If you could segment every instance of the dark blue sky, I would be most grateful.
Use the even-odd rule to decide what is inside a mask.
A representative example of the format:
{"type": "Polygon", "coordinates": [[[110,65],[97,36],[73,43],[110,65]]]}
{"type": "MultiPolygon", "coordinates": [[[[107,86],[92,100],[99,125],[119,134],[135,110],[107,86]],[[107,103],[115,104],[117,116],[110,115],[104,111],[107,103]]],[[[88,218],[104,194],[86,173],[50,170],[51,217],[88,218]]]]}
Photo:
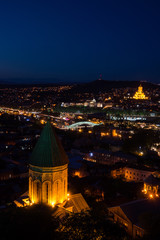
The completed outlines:
{"type": "Polygon", "coordinates": [[[38,80],[48,79],[45,81],[90,81],[96,79],[102,72],[103,79],[114,80],[146,80],[160,82],[160,4],[158,0],[103,0],[56,0],[9,0],[0,0],[0,79],[13,79],[15,82],[17,78],[32,82],[34,78],[38,80]]]}

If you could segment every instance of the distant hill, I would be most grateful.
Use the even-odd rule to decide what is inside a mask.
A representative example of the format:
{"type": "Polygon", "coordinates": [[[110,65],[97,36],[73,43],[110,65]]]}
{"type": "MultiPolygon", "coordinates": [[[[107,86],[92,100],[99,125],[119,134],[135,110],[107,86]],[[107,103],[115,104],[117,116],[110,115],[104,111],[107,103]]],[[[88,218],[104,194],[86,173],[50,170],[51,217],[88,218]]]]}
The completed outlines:
{"type": "Polygon", "coordinates": [[[92,92],[96,93],[101,92],[105,92],[109,91],[114,88],[118,89],[119,88],[139,88],[137,87],[141,84],[145,90],[146,89],[160,88],[160,86],[159,85],[148,82],[138,81],[116,81],[100,80],[96,80],[88,83],[78,84],[74,86],[71,90],[75,92],[92,92]]]}
{"type": "Polygon", "coordinates": [[[36,84],[33,80],[33,83],[30,83],[28,84],[24,82],[15,83],[11,81],[6,81],[0,80],[0,87],[31,87],[35,86],[40,87],[54,86],[73,85],[73,87],[69,92],[79,93],[88,92],[98,93],[99,92],[105,92],[109,91],[114,88],[116,89],[123,88],[139,88],[137,87],[141,84],[142,85],[144,89],[150,89],[159,88],[160,90],[160,85],[145,81],[119,81],[101,80],[97,80],[85,83],[83,83],[85,82],[76,84],[74,83],[68,83],[58,82],[48,83],[47,81],[42,83],[37,81],[36,84]]]}

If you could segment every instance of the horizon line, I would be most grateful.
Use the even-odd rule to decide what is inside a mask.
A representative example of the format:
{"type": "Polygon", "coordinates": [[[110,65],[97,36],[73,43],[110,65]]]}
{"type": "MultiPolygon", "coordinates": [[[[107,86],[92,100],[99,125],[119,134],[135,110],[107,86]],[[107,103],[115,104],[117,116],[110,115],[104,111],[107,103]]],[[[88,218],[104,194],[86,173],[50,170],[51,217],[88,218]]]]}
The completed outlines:
{"type": "Polygon", "coordinates": [[[52,79],[48,78],[41,80],[42,79],[32,78],[29,79],[25,78],[18,78],[20,79],[14,78],[10,78],[6,79],[2,78],[1,80],[0,78],[0,85],[46,85],[53,84],[57,85],[72,84],[70,85],[78,84],[89,83],[97,81],[120,82],[146,82],[154,84],[160,84],[160,83],[156,82],[157,81],[145,80],[109,80],[101,79],[89,80],[77,81],[61,80],[62,81],[56,80],[56,81],[52,79]],[[50,82],[45,82],[46,80],[50,80],[50,82]],[[14,80],[18,80],[13,82],[10,82],[14,80]],[[28,80],[29,82],[23,82],[26,81],[28,80]],[[32,79],[33,82],[30,82],[32,79]],[[22,82],[19,81],[24,81],[22,82]]]}

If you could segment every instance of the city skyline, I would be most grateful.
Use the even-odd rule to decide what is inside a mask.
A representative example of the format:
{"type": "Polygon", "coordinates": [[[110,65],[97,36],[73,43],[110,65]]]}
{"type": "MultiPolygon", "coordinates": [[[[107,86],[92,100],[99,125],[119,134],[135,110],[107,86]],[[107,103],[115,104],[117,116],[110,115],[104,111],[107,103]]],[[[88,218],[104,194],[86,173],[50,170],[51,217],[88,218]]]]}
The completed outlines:
{"type": "Polygon", "coordinates": [[[160,54],[160,34],[159,30],[160,16],[160,5],[158,1],[140,0],[98,0],[67,0],[54,1],[48,0],[6,0],[0,2],[0,28],[1,32],[0,43],[0,219],[1,239],[5,240],[10,239],[87,240],[129,240],[133,239],[150,240],[160,239],[160,82],[159,58],[160,54]]]}
{"type": "Polygon", "coordinates": [[[106,240],[113,239],[121,240],[140,239],[144,240],[159,239],[160,215],[160,109],[160,85],[147,82],[129,82],[125,81],[109,82],[102,80],[98,80],[89,83],[81,84],[59,84],[1,85],[0,92],[0,155],[0,219],[1,235],[3,239],[15,238],[19,239],[23,238],[26,232],[25,239],[32,239],[34,235],[40,239],[53,239],[62,240],[83,239],[102,239],[106,240]],[[150,219],[153,219],[153,228],[148,228],[151,224],[150,219]],[[18,227],[21,221],[21,228],[18,227]]]}

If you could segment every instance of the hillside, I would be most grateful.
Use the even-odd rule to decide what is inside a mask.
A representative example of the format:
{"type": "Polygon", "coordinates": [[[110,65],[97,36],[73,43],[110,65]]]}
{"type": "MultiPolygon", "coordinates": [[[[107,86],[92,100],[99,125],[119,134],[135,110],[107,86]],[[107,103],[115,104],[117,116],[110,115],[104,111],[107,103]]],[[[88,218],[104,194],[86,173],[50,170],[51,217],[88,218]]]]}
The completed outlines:
{"type": "Polygon", "coordinates": [[[123,88],[139,88],[137,87],[141,84],[142,85],[144,89],[149,89],[160,88],[160,86],[159,85],[148,82],[134,81],[116,81],[100,80],[96,80],[88,83],[78,84],[73,87],[71,91],[78,92],[91,92],[96,93],[101,92],[105,92],[109,91],[114,88],[114,89],[123,88]]]}

